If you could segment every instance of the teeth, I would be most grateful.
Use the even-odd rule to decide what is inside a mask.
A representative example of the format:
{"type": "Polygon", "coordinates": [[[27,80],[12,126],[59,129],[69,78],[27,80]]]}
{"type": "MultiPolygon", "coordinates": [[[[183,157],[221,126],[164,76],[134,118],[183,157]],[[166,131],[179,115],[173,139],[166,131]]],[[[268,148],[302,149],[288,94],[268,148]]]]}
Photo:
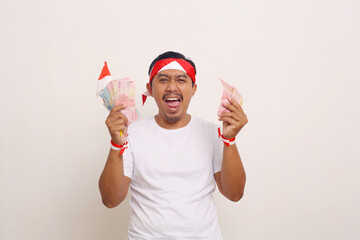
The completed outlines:
{"type": "Polygon", "coordinates": [[[175,101],[179,99],[176,98],[169,98],[165,100],[169,101],[175,101]]]}

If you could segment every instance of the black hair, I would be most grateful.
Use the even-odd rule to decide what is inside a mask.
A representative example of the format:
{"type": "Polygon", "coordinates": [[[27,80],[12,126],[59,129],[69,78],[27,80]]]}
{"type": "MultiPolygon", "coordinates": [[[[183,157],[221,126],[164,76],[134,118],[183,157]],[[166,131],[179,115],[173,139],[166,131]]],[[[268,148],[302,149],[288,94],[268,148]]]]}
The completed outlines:
{"type": "Polygon", "coordinates": [[[156,63],[158,61],[164,59],[171,58],[182,59],[186,61],[192,65],[194,67],[195,73],[196,75],[196,68],[194,62],[189,59],[187,59],[183,54],[176,52],[172,51],[168,51],[164,53],[159,55],[158,57],[153,60],[149,68],[148,74],[150,75],[152,69],[156,63]]]}

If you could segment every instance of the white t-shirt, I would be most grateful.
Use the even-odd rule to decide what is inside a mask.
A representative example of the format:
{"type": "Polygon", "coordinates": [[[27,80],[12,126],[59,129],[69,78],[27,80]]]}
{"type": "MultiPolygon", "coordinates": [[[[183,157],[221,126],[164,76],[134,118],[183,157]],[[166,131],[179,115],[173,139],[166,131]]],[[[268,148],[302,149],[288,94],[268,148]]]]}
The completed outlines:
{"type": "Polygon", "coordinates": [[[223,147],[223,142],[218,138],[216,125],[192,116],[190,121],[185,127],[172,130],[161,128],[156,122],[154,117],[134,123],[129,127],[128,134],[129,147],[124,154],[124,175],[131,178],[130,189],[132,196],[130,201],[131,209],[128,236],[129,240],[148,240],[155,239],[178,240],[191,239],[222,240],[221,231],[218,224],[217,211],[213,196],[216,185],[214,174],[221,170],[223,147]]]}

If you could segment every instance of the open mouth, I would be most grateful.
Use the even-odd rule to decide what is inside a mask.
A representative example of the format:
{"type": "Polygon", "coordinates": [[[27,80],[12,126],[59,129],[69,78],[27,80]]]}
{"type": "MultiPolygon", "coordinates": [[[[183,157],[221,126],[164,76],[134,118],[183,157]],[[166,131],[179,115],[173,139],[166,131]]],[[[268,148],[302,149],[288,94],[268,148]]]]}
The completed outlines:
{"type": "Polygon", "coordinates": [[[165,99],[165,102],[169,110],[173,112],[178,110],[178,109],[180,106],[181,101],[180,97],[169,97],[165,99]]]}

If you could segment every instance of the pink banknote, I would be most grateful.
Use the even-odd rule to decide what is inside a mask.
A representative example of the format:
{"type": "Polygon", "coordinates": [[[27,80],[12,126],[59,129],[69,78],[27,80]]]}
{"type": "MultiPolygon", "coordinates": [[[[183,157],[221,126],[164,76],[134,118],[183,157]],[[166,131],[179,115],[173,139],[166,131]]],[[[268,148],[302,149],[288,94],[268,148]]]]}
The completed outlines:
{"type": "Polygon", "coordinates": [[[133,122],[139,117],[139,113],[138,110],[134,107],[127,107],[127,108],[121,111],[127,118],[131,124],[133,122]]]}
{"type": "Polygon", "coordinates": [[[228,102],[228,99],[233,99],[241,105],[243,104],[243,100],[242,97],[237,89],[224,81],[221,78],[220,80],[223,86],[223,92],[220,104],[218,110],[217,114],[220,118],[220,115],[224,112],[228,112],[230,111],[221,104],[224,102],[228,102]]]}
{"type": "Polygon", "coordinates": [[[133,80],[129,79],[119,79],[121,80],[116,80],[112,81],[114,85],[114,89],[118,90],[117,91],[114,95],[115,96],[114,101],[115,99],[115,106],[122,104],[126,104],[127,108],[121,111],[128,119],[130,123],[135,121],[139,116],[139,114],[136,108],[135,107],[135,83],[133,80]]]}

